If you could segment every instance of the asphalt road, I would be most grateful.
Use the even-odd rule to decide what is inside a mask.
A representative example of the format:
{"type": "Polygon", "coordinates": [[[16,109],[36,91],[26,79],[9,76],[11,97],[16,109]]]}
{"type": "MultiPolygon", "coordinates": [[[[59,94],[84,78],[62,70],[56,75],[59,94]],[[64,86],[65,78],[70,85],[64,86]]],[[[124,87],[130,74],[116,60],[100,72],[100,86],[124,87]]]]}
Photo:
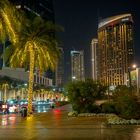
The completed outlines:
{"type": "Polygon", "coordinates": [[[67,117],[67,113],[72,110],[70,105],[65,105],[65,106],[51,110],[51,111],[44,113],[40,113],[34,114],[32,118],[29,119],[23,118],[19,115],[12,114],[10,115],[1,115],[0,118],[1,125],[0,126],[0,140],[32,140],[90,140],[88,139],[95,140],[140,140],[140,126],[127,125],[123,126],[115,125],[117,126],[108,126],[104,125],[105,119],[101,118],[87,117],[67,117]]]}

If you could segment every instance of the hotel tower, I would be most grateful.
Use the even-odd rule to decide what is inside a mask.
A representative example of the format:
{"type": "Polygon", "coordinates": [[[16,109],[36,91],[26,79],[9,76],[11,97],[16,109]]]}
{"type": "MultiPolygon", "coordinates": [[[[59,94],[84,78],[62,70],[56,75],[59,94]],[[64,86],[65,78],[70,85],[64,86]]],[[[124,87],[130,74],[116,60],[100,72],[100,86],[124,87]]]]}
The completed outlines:
{"type": "Polygon", "coordinates": [[[131,67],[134,61],[134,54],[133,35],[133,20],[131,14],[121,14],[123,15],[119,15],[100,20],[99,24],[98,25],[98,37],[99,57],[99,67],[98,71],[99,75],[99,80],[106,85],[110,86],[125,85],[128,78],[127,78],[129,74],[128,74],[131,67]]]}

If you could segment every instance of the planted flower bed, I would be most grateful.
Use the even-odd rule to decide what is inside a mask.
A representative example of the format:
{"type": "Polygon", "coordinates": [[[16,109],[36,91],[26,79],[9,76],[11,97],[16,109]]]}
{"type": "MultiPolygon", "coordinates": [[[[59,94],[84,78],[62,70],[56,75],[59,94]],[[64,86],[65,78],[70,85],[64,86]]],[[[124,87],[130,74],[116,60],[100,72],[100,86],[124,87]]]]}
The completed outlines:
{"type": "Polygon", "coordinates": [[[132,119],[128,120],[121,118],[116,115],[111,115],[113,116],[108,116],[107,121],[108,124],[123,125],[121,124],[125,125],[128,124],[139,125],[140,124],[140,120],[132,119]]]}
{"type": "Polygon", "coordinates": [[[97,113],[82,113],[78,114],[77,111],[73,111],[68,113],[68,117],[106,117],[107,120],[107,124],[114,125],[130,125],[128,124],[133,125],[140,125],[140,120],[132,119],[128,120],[121,118],[114,114],[99,113],[95,114],[97,113]]]}

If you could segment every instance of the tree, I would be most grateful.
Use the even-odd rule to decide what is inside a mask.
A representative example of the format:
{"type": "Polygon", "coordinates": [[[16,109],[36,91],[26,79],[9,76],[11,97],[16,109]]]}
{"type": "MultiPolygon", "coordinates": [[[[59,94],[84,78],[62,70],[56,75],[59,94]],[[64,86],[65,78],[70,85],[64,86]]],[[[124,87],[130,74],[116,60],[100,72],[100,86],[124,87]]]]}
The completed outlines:
{"type": "Polygon", "coordinates": [[[20,25],[21,25],[19,21],[19,17],[20,18],[17,13],[17,9],[7,0],[1,0],[0,3],[0,32],[1,40],[3,41],[8,38],[9,38],[10,41],[15,44],[17,40],[17,33],[16,35],[17,30],[20,30],[20,25]]]}
{"type": "Polygon", "coordinates": [[[31,21],[32,20],[28,20],[28,22],[23,22],[25,23],[24,28],[23,27],[19,34],[19,40],[16,44],[15,50],[14,51],[10,59],[10,63],[11,67],[24,67],[27,65],[29,65],[29,80],[28,99],[28,115],[29,117],[32,111],[32,105],[33,91],[34,71],[35,67],[37,67],[40,71],[41,73],[49,68],[53,69],[54,70],[57,64],[59,58],[60,50],[58,47],[58,43],[52,34],[52,31],[53,33],[55,29],[55,25],[49,22],[44,22],[40,17],[36,17],[31,21]]]}
{"type": "Polygon", "coordinates": [[[112,95],[113,100],[115,100],[119,98],[120,97],[127,96],[131,96],[136,95],[134,90],[133,89],[132,85],[131,87],[129,87],[125,85],[120,85],[118,86],[117,86],[113,92],[113,97],[112,95]],[[132,93],[132,91],[133,91],[133,92],[132,93]]]}
{"type": "MultiPolygon", "coordinates": [[[[6,45],[5,47],[5,43],[8,39],[12,44],[15,44],[16,43],[18,38],[17,36],[17,32],[20,30],[21,26],[21,19],[20,17],[22,16],[18,16],[21,14],[18,14],[17,9],[7,0],[0,0],[0,43],[2,43],[3,47],[3,51],[5,54],[6,45]]],[[[5,66],[5,61],[6,63],[5,57],[3,54],[2,58],[3,56],[3,66],[5,66]]]]}
{"type": "Polygon", "coordinates": [[[12,79],[6,76],[2,77],[0,77],[0,87],[3,91],[3,101],[6,102],[7,89],[10,88],[11,82],[12,84],[12,79]]]}
{"type": "Polygon", "coordinates": [[[4,90],[4,94],[3,99],[5,103],[7,99],[7,98],[6,94],[7,96],[7,89],[9,88],[9,84],[8,83],[4,83],[0,86],[2,87],[0,88],[4,90]]]}
{"type": "Polygon", "coordinates": [[[102,86],[99,82],[88,79],[89,80],[83,81],[76,81],[68,84],[66,88],[66,89],[68,93],[68,97],[71,103],[72,103],[73,109],[79,112],[93,112],[93,111],[95,108],[95,104],[94,104],[96,99],[100,99],[104,94],[106,89],[106,87],[102,86]]]}
{"type": "Polygon", "coordinates": [[[140,104],[138,98],[131,92],[130,87],[124,86],[125,85],[121,86],[118,86],[115,90],[113,95],[113,99],[116,112],[118,115],[126,119],[139,119],[140,117],[140,112],[139,107],[140,109],[140,104]]]}

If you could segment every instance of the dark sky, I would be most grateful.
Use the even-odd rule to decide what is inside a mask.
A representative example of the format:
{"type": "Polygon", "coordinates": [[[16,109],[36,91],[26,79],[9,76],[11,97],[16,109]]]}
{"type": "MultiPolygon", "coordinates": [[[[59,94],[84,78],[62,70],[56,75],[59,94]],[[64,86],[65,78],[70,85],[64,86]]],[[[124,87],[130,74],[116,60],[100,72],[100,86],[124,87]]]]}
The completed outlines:
{"type": "Polygon", "coordinates": [[[65,30],[64,32],[58,34],[58,36],[63,43],[63,47],[65,54],[65,81],[69,79],[70,79],[71,74],[70,65],[70,50],[74,49],[77,50],[84,50],[85,56],[85,73],[86,77],[90,77],[91,70],[90,55],[90,45],[92,38],[93,38],[97,37],[97,33],[98,19],[101,18],[105,18],[119,14],[130,13],[132,14],[134,22],[134,44],[136,55],[136,61],[137,65],[140,65],[140,13],[140,6],[138,2],[138,0],[111,0],[113,1],[107,0],[54,0],[55,19],[57,24],[59,24],[63,26],[65,30]]]}

